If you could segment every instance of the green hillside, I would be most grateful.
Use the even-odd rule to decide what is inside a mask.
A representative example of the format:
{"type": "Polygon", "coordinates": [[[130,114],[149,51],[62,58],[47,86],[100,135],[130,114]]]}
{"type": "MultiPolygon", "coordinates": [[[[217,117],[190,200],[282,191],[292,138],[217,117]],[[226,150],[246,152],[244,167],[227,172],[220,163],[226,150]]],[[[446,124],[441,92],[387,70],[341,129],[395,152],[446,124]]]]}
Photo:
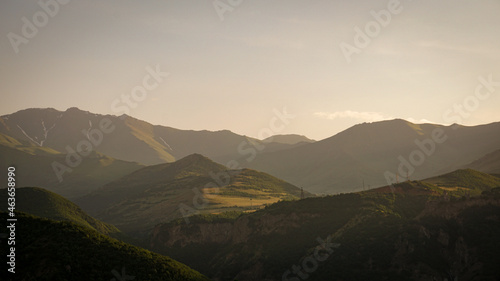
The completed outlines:
{"type": "Polygon", "coordinates": [[[322,264],[320,269],[310,275],[310,280],[327,280],[333,276],[341,280],[489,280],[496,280],[500,274],[498,266],[500,260],[497,254],[500,250],[500,222],[498,218],[500,214],[500,205],[498,201],[484,198],[471,199],[432,204],[422,212],[426,215],[410,219],[399,217],[399,213],[376,216],[347,230],[336,242],[342,245],[322,264]]]}
{"type": "MultiPolygon", "coordinates": [[[[170,220],[195,214],[210,213],[219,213],[229,211],[253,211],[281,200],[290,200],[300,198],[301,192],[299,188],[267,174],[248,169],[240,170],[231,170],[199,154],[193,154],[175,162],[146,167],[107,185],[75,201],[86,211],[102,220],[114,224],[126,233],[147,233],[154,225],[170,220]]],[[[312,196],[306,191],[304,196],[312,196]]]]}
{"type": "Polygon", "coordinates": [[[489,190],[492,188],[500,186],[500,178],[495,176],[470,169],[462,169],[447,174],[432,178],[424,180],[425,182],[433,184],[443,189],[453,191],[457,191],[467,189],[474,195],[479,195],[482,191],[489,190]]]}
{"type": "MultiPolygon", "coordinates": [[[[199,281],[208,279],[190,268],[170,258],[115,240],[90,229],[70,222],[57,222],[17,212],[18,221],[16,225],[16,273],[12,280],[38,281],[79,280],[107,281],[113,280],[188,281],[188,280],[199,281]]],[[[7,242],[2,238],[2,253],[7,253],[7,242]]],[[[3,225],[7,218],[6,213],[1,213],[0,217],[3,225]]]]}
{"type": "Polygon", "coordinates": [[[387,194],[396,192],[402,194],[435,196],[468,197],[480,196],[484,191],[488,191],[496,187],[500,187],[500,178],[496,176],[469,169],[464,169],[462,170],[458,170],[442,175],[419,181],[407,181],[392,185],[373,189],[363,192],[368,194],[375,193],[387,194]]]}
{"type": "MultiPolygon", "coordinates": [[[[16,210],[37,216],[58,221],[69,221],[88,228],[98,231],[99,233],[109,235],[115,237],[120,236],[119,230],[112,225],[104,223],[91,217],[81,210],[78,206],[61,196],[41,188],[30,187],[16,188],[16,210]]],[[[7,189],[0,189],[0,202],[7,202],[7,189]]],[[[7,212],[7,205],[2,203],[2,207],[1,211],[7,212]]]]}

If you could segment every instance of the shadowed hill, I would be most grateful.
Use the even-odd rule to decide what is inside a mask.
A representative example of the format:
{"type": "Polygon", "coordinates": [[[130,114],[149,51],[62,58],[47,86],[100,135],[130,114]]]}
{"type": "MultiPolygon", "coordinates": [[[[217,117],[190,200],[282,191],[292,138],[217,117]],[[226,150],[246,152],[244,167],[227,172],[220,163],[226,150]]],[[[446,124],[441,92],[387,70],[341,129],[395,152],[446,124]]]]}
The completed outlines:
{"type": "MultiPolygon", "coordinates": [[[[37,216],[58,221],[70,221],[82,226],[98,231],[99,233],[109,235],[115,237],[119,236],[119,230],[112,225],[101,222],[88,215],[76,205],[63,197],[54,193],[41,188],[32,187],[16,188],[16,210],[31,214],[37,216]]],[[[1,202],[7,202],[7,189],[1,189],[0,196],[1,202]]],[[[7,204],[2,204],[2,211],[7,212],[7,204]]]]}
{"type": "MultiPolygon", "coordinates": [[[[209,279],[190,268],[170,258],[110,238],[90,229],[70,222],[57,222],[17,212],[18,223],[16,225],[16,272],[12,280],[38,281],[69,280],[92,280],[99,281],[120,280],[197,281],[205,281],[209,279]]],[[[2,239],[2,253],[7,253],[7,242],[2,239]]],[[[0,217],[4,223],[7,218],[6,213],[0,213],[0,217]]]]}
{"type": "MultiPolygon", "coordinates": [[[[72,168],[66,166],[69,170],[65,170],[60,174],[62,181],[60,181],[53,167],[54,162],[66,165],[66,155],[55,152],[50,149],[30,146],[18,145],[13,145],[7,146],[0,143],[0,170],[7,171],[8,166],[14,166],[16,169],[16,181],[18,187],[29,186],[37,186],[42,187],[59,194],[70,199],[81,196],[90,192],[105,184],[123,176],[142,167],[142,165],[135,163],[118,160],[108,157],[99,153],[92,152],[89,156],[82,158],[81,164],[72,168]]],[[[6,173],[0,173],[0,181],[7,182],[6,173]]]]}

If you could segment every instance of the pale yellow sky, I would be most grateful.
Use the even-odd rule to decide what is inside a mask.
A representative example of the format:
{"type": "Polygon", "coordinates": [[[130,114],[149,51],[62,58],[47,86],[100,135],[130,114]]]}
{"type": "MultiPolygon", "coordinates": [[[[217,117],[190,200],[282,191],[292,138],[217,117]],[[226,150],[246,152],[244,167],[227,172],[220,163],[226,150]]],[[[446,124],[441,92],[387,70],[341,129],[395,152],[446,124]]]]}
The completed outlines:
{"type": "Polygon", "coordinates": [[[474,1],[394,1],[288,1],[257,1],[243,0],[240,5],[229,6],[239,1],[152,1],[43,0],[38,1],[1,1],[0,6],[0,71],[1,115],[30,107],[52,107],[61,110],[74,106],[97,113],[122,114],[125,107],[129,115],[157,124],[184,129],[228,130],[256,137],[263,128],[267,128],[278,110],[285,108],[295,116],[279,133],[297,133],[316,139],[326,138],[354,124],[392,118],[402,118],[417,122],[478,124],[500,121],[500,16],[500,2],[496,0],[474,1]],[[147,76],[156,68],[167,76],[151,81],[147,76]],[[356,51],[347,56],[341,47],[348,45],[356,51]],[[138,97],[146,79],[150,88],[138,97]],[[482,87],[479,99],[475,94],[477,87],[482,87]],[[123,96],[133,97],[128,104],[123,96]]]}

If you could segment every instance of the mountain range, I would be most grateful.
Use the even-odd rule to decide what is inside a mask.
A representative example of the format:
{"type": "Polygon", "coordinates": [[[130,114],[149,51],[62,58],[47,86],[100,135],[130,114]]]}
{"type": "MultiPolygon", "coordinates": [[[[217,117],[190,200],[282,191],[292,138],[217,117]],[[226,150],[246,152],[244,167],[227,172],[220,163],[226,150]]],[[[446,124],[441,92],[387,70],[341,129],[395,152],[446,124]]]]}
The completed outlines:
{"type": "Polygon", "coordinates": [[[39,162],[36,169],[29,165],[18,164],[31,175],[24,175],[20,180],[25,181],[22,186],[40,186],[72,198],[81,196],[147,165],[170,163],[192,154],[198,153],[232,169],[249,168],[275,176],[312,193],[323,194],[358,191],[381,186],[406,179],[422,179],[464,168],[472,168],[485,172],[499,172],[500,122],[475,126],[423,124],[414,124],[400,119],[370,123],[359,124],[326,139],[314,141],[299,135],[282,135],[260,140],[226,131],[189,131],[151,124],[126,115],[118,116],[96,114],[74,108],[64,111],[49,109],[28,109],[0,117],[1,148],[7,156],[1,163],[5,166],[17,159],[21,162],[39,162]],[[79,157],[84,164],[75,165],[79,157]],[[56,168],[65,181],[60,181],[56,168]],[[54,161],[62,164],[54,168],[54,161]]]}
{"type": "Polygon", "coordinates": [[[90,139],[93,149],[110,157],[126,161],[136,162],[146,165],[151,165],[174,161],[194,153],[202,154],[218,162],[225,164],[229,161],[241,158],[238,151],[249,146],[271,146],[272,150],[288,148],[302,142],[312,142],[305,137],[292,135],[280,137],[278,142],[269,142],[265,144],[260,140],[236,134],[226,130],[214,132],[208,131],[202,131],[182,130],[169,127],[154,125],[127,115],[117,116],[96,114],[76,108],[70,108],[65,111],[60,111],[50,108],[45,109],[28,109],[0,117],[0,133],[29,143],[34,146],[50,148],[63,153],[70,151],[78,151],[78,145],[90,139]]]}
{"type": "MultiPolygon", "coordinates": [[[[356,125],[325,140],[315,141],[299,135],[280,135],[260,140],[228,132],[188,131],[155,125],[127,116],[100,115],[71,108],[63,112],[52,109],[30,109],[0,117],[0,170],[15,167],[17,213],[20,249],[18,262],[26,268],[20,276],[21,280],[72,280],[77,275],[84,280],[109,280],[126,272],[142,280],[209,280],[205,275],[215,280],[329,280],[333,277],[340,280],[495,280],[500,274],[498,269],[500,198],[500,123],[468,127],[458,125],[414,124],[400,119],[356,125]],[[313,193],[342,193],[337,195],[319,196],[313,193]],[[121,242],[127,241],[148,250],[121,242]]],[[[7,201],[5,189],[0,195],[0,200],[7,201]]],[[[0,180],[7,182],[6,173],[1,173],[0,180]]]]}
{"type": "Polygon", "coordinates": [[[291,149],[262,154],[253,161],[246,164],[247,167],[266,172],[302,187],[311,192],[331,194],[341,192],[349,192],[387,185],[398,177],[400,180],[411,179],[423,179],[470,166],[486,172],[495,171],[500,165],[497,155],[500,144],[500,123],[469,127],[456,125],[447,126],[431,124],[415,124],[398,119],[387,121],[359,124],[326,139],[291,149]],[[489,159],[479,160],[485,156],[489,159]],[[487,155],[496,151],[494,155],[487,155]],[[482,162],[488,163],[480,166],[482,162]]]}

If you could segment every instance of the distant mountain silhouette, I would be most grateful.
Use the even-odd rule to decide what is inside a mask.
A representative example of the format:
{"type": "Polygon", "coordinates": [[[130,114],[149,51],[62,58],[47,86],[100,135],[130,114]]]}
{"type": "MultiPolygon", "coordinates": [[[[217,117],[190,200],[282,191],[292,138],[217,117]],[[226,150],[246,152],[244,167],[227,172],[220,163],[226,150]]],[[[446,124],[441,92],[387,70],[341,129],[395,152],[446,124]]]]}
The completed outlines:
{"type": "MultiPolygon", "coordinates": [[[[423,179],[463,168],[488,154],[500,149],[500,122],[477,126],[415,124],[401,119],[359,124],[322,141],[312,142],[303,136],[291,135],[279,135],[263,141],[235,134],[229,131],[195,131],[181,130],[163,126],[156,126],[129,116],[98,115],[75,108],[71,108],[63,112],[52,109],[28,109],[0,117],[0,133],[4,136],[3,145],[12,148],[11,142],[20,142],[24,152],[48,155],[81,149],[83,144],[102,139],[97,145],[91,145],[98,155],[126,161],[149,165],[175,161],[194,153],[202,154],[219,163],[239,168],[245,167],[265,172],[285,180],[310,192],[330,194],[357,191],[386,185],[391,181],[406,179],[423,179]]],[[[495,155],[489,160],[483,160],[488,167],[470,166],[484,172],[499,171],[495,155]]],[[[14,157],[4,160],[13,163],[14,157]]],[[[35,181],[31,185],[42,186],[35,181]]]]}
{"type": "Polygon", "coordinates": [[[263,140],[264,143],[280,143],[284,144],[295,145],[301,143],[311,143],[316,142],[302,135],[292,134],[288,134],[286,135],[275,135],[270,137],[263,140]]]}
{"type": "MultiPolygon", "coordinates": [[[[0,117],[0,133],[21,141],[29,143],[34,146],[50,148],[60,152],[67,153],[67,146],[76,151],[79,143],[86,140],[100,140],[97,145],[93,145],[93,149],[106,155],[117,159],[149,165],[171,162],[194,153],[203,154],[220,163],[225,164],[229,161],[241,158],[239,150],[263,143],[259,140],[239,135],[226,130],[214,132],[206,131],[181,130],[169,127],[153,125],[144,121],[125,115],[119,116],[94,114],[77,108],[70,108],[63,112],[50,108],[45,109],[28,109],[0,117]]],[[[274,143],[272,147],[273,151],[290,147],[286,144],[274,143]]]]}
{"type": "MultiPolygon", "coordinates": [[[[382,186],[387,185],[386,172],[390,172],[396,177],[400,165],[406,161],[415,170],[409,173],[410,179],[421,179],[456,170],[485,155],[500,148],[500,123],[469,127],[461,126],[446,126],[430,124],[414,124],[404,120],[394,120],[359,124],[326,139],[294,148],[259,155],[255,160],[247,163],[246,167],[266,172],[302,187],[313,193],[328,193],[349,192],[382,186]],[[444,138],[444,143],[436,143],[433,139],[433,133],[436,138],[444,138]],[[409,156],[413,156],[413,162],[420,165],[413,165],[409,156]],[[415,142],[421,143],[419,147],[415,142]],[[430,144],[431,139],[434,144],[430,144]]],[[[406,166],[402,169],[403,174],[399,175],[400,180],[407,179],[406,166]]]]}

